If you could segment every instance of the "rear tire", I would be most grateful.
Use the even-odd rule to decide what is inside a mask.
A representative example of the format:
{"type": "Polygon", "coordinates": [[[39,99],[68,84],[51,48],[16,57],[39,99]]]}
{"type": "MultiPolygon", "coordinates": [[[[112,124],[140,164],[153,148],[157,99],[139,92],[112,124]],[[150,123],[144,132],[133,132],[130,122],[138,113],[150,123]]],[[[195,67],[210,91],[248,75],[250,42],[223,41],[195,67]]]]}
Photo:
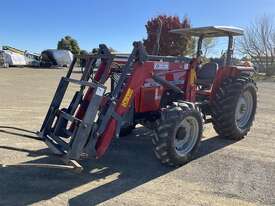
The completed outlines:
{"type": "Polygon", "coordinates": [[[154,152],[157,158],[164,164],[174,166],[179,166],[184,164],[188,162],[193,158],[199,147],[202,134],[202,130],[203,124],[202,117],[200,112],[190,107],[185,104],[180,104],[177,106],[171,106],[167,108],[162,112],[161,117],[156,123],[155,134],[152,139],[154,147],[154,152]]]}
{"type": "Polygon", "coordinates": [[[238,77],[231,77],[226,79],[222,82],[221,86],[216,93],[213,102],[212,112],[213,124],[215,131],[222,137],[229,139],[239,140],[243,138],[249,131],[253,123],[256,111],[257,105],[257,89],[256,84],[250,76],[246,75],[242,75],[238,77]]]}

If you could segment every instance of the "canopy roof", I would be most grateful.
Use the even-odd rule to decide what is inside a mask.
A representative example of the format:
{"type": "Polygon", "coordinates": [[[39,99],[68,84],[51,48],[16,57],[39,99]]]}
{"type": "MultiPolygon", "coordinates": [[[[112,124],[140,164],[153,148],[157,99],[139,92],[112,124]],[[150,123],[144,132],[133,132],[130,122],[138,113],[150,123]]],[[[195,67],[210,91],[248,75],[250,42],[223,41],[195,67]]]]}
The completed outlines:
{"type": "Polygon", "coordinates": [[[183,29],[175,29],[170,31],[170,32],[178,34],[188,34],[192,36],[201,37],[199,36],[208,37],[223,37],[231,35],[234,36],[240,36],[244,34],[244,30],[240,28],[236,27],[228,26],[209,26],[207,27],[202,27],[183,29]]]}

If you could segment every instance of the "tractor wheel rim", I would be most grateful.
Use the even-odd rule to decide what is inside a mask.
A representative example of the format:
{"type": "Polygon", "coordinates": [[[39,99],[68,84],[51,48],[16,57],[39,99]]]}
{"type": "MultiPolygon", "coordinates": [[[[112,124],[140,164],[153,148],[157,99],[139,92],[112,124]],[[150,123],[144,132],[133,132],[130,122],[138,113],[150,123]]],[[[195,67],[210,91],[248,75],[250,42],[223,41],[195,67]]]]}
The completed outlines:
{"type": "Polygon", "coordinates": [[[175,141],[175,149],[176,153],[180,156],[184,156],[190,152],[193,148],[197,141],[198,136],[199,132],[199,126],[198,122],[196,118],[192,116],[188,116],[179,124],[176,130],[175,141]]]}
{"type": "Polygon", "coordinates": [[[235,113],[235,118],[237,126],[241,129],[245,129],[247,126],[251,118],[252,113],[254,104],[252,95],[250,91],[246,91],[239,97],[235,113]]]}

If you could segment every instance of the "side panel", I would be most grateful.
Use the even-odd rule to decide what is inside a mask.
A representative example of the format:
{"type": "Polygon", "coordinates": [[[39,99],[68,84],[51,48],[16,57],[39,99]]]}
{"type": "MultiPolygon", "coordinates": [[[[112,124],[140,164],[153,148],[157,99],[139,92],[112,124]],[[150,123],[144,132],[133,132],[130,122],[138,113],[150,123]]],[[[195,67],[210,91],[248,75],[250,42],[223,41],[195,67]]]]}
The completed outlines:
{"type": "MultiPolygon", "coordinates": [[[[145,79],[144,83],[140,90],[135,97],[135,106],[136,112],[143,112],[156,111],[160,109],[160,104],[161,98],[166,89],[161,85],[157,83],[151,78],[146,78],[148,79],[145,79]]],[[[187,71],[184,70],[184,64],[180,63],[158,62],[150,62],[154,70],[154,75],[156,75],[166,80],[180,88],[184,91],[185,91],[186,85],[186,75],[187,71]]]]}
{"type": "Polygon", "coordinates": [[[156,111],[160,109],[160,102],[163,92],[164,88],[162,86],[152,87],[147,88],[143,86],[140,91],[140,101],[138,113],[139,112],[156,111]]]}

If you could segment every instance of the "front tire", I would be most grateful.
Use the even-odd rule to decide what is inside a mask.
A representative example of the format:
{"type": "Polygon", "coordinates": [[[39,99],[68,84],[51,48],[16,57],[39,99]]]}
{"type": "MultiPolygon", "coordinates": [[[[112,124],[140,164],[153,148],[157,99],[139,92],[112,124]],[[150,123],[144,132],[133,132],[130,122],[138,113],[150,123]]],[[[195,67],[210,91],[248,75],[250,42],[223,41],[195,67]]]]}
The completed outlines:
{"type": "Polygon", "coordinates": [[[157,125],[155,129],[155,134],[152,140],[154,147],[154,152],[157,158],[164,164],[174,166],[179,166],[184,164],[188,162],[193,158],[199,147],[202,134],[202,130],[203,124],[202,117],[200,112],[184,104],[180,106],[171,106],[165,109],[162,113],[161,118],[157,121],[157,125]]]}
{"type": "Polygon", "coordinates": [[[243,138],[249,131],[253,123],[255,116],[257,105],[257,89],[256,84],[250,76],[242,75],[238,77],[232,77],[228,78],[223,81],[221,86],[216,93],[213,102],[212,112],[213,124],[215,131],[222,137],[229,139],[239,140],[243,138]]]}

